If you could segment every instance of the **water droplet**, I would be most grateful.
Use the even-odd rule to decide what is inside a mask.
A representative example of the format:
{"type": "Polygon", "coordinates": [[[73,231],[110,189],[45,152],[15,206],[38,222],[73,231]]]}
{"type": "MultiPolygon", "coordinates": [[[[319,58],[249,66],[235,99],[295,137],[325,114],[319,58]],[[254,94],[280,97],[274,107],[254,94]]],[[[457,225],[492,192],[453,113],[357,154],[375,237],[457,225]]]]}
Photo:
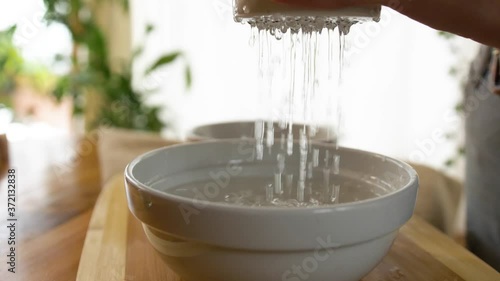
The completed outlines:
{"type": "Polygon", "coordinates": [[[314,149],[313,152],[313,165],[314,167],[318,167],[319,165],[319,153],[320,153],[319,149],[314,149]]]}
{"type": "Polygon", "coordinates": [[[276,29],[275,32],[274,36],[277,40],[281,40],[283,37],[283,33],[281,29],[276,29]]]}
{"type": "Polygon", "coordinates": [[[283,193],[282,186],[281,177],[282,177],[281,173],[275,173],[274,178],[274,192],[277,194],[281,194],[283,193]]]}
{"type": "Polygon", "coordinates": [[[266,200],[267,202],[271,202],[274,198],[274,189],[272,184],[270,184],[266,186],[266,200]]]}
{"type": "Polygon", "coordinates": [[[285,175],[285,191],[284,189],[285,195],[286,197],[290,197],[292,189],[293,189],[293,174],[289,174],[285,175]]]}
{"type": "MultiPolygon", "coordinates": [[[[255,204],[293,206],[308,206],[312,204],[330,204],[338,202],[340,185],[336,176],[340,173],[340,157],[332,152],[321,148],[321,154],[325,151],[324,158],[320,159],[320,149],[313,148],[314,139],[321,131],[317,129],[318,124],[324,124],[328,128],[325,138],[335,143],[340,133],[341,116],[340,103],[340,83],[342,79],[344,60],[343,54],[347,47],[345,36],[356,21],[348,18],[337,18],[302,16],[285,17],[274,15],[254,17],[247,22],[253,26],[249,44],[257,46],[260,89],[260,109],[269,110],[264,116],[269,116],[266,124],[262,119],[255,124],[256,158],[263,160],[264,147],[268,147],[270,161],[276,161],[274,175],[266,179],[273,188],[274,198],[270,198],[264,190],[260,189],[261,202],[252,200],[255,204]],[[292,155],[297,166],[285,167],[285,158],[292,155]],[[297,122],[313,125],[298,131],[292,125],[297,122]],[[338,36],[334,36],[333,30],[338,28],[338,36]],[[295,182],[292,174],[283,174],[295,172],[295,182]],[[310,183],[318,183],[316,189],[310,183]],[[325,27],[328,32],[321,33],[325,27]],[[322,179],[321,174],[322,168],[324,173],[322,179]],[[278,126],[274,127],[275,119],[278,126]],[[315,176],[316,169],[319,174],[315,176]]],[[[249,6],[243,6],[244,13],[250,13],[249,6]]]]}
{"type": "Polygon", "coordinates": [[[287,137],[287,153],[290,157],[293,153],[293,134],[290,132],[287,137]]]}
{"type": "Polygon", "coordinates": [[[333,161],[333,173],[334,175],[338,175],[340,172],[340,157],[339,155],[335,155],[333,161]]]}
{"type": "Polygon", "coordinates": [[[263,144],[261,143],[257,143],[256,146],[256,156],[257,160],[263,160],[264,148],[263,144]]]}
{"type": "Polygon", "coordinates": [[[148,194],[144,192],[141,192],[139,193],[141,198],[142,198],[143,203],[146,208],[151,208],[153,204],[151,198],[149,194],[148,196],[148,194]]]}
{"type": "Polygon", "coordinates": [[[340,191],[340,185],[333,185],[332,187],[332,191],[330,199],[331,204],[332,203],[339,203],[339,199],[340,191]]]}
{"type": "Polygon", "coordinates": [[[271,148],[274,144],[275,135],[274,134],[274,129],[272,124],[272,122],[270,126],[269,124],[266,133],[266,144],[268,148],[271,148]]]}
{"type": "Polygon", "coordinates": [[[303,181],[299,181],[298,183],[297,192],[297,201],[301,202],[305,202],[304,201],[305,185],[303,181]]]}
{"type": "Polygon", "coordinates": [[[283,173],[285,168],[285,156],[281,153],[277,155],[278,167],[280,173],[283,173]]]}
{"type": "Polygon", "coordinates": [[[249,45],[250,47],[254,47],[255,45],[256,40],[257,36],[257,28],[253,27],[251,29],[251,35],[249,39],[249,45]]]}

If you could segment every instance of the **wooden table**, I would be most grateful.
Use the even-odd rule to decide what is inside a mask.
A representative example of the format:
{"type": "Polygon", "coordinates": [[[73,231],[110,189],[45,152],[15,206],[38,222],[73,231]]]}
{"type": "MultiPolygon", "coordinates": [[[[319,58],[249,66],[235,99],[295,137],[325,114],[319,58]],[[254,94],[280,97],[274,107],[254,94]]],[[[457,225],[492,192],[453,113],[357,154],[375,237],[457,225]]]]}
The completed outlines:
{"type": "Polygon", "coordinates": [[[101,189],[98,161],[95,147],[88,149],[69,139],[62,141],[47,140],[23,141],[10,143],[10,168],[15,168],[17,172],[17,200],[16,205],[18,221],[18,227],[16,235],[17,245],[17,263],[15,275],[8,273],[5,261],[8,231],[5,226],[7,217],[6,206],[6,181],[4,173],[0,181],[0,227],[0,280],[39,281],[64,281],[75,280],[77,270],[88,224],[91,216],[93,207],[101,189]]]}
{"type": "MultiPolygon", "coordinates": [[[[75,280],[82,250],[93,207],[101,190],[99,167],[95,146],[88,147],[88,140],[83,147],[76,142],[68,140],[62,144],[53,145],[49,142],[33,141],[26,141],[11,144],[11,167],[17,169],[18,181],[18,197],[17,206],[18,228],[16,237],[18,244],[16,275],[8,274],[5,262],[7,237],[9,233],[5,226],[7,217],[6,210],[6,184],[5,175],[0,176],[0,192],[2,200],[0,204],[0,280],[45,281],[62,281],[75,280]],[[74,153],[76,157],[68,157],[74,153]]],[[[399,239],[396,243],[403,243],[402,247],[408,247],[408,255],[402,254],[398,259],[412,258],[411,245],[415,244],[422,248],[440,264],[425,264],[429,271],[444,265],[448,269],[459,275],[461,280],[480,281],[498,281],[496,272],[470,253],[418,218],[414,218],[405,228],[405,239],[399,239]]],[[[389,277],[379,276],[380,281],[397,281],[409,280],[396,271],[389,277]]],[[[387,271],[394,270],[387,267],[387,271]]],[[[380,273],[385,269],[379,269],[380,273]]]]}

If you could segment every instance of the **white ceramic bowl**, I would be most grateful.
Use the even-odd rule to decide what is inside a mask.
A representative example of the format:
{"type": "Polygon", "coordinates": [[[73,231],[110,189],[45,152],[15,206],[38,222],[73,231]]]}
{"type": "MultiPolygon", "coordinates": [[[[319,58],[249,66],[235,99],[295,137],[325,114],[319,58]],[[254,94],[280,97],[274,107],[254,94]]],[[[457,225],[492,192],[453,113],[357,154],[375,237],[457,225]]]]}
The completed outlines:
{"type": "MultiPolygon", "coordinates": [[[[191,130],[189,134],[189,139],[194,140],[219,139],[254,138],[255,121],[236,121],[232,122],[217,123],[198,126],[191,130]]],[[[312,140],[319,141],[329,141],[328,132],[326,127],[319,127],[316,132],[312,140]]],[[[278,123],[274,123],[275,138],[279,139],[281,134],[288,135],[288,128],[282,129],[279,127],[278,123]]],[[[298,139],[300,132],[304,127],[304,124],[294,124],[292,128],[293,137],[298,139]]],[[[306,130],[310,130],[309,125],[306,130]]],[[[335,135],[334,137],[329,139],[335,139],[335,135]]]]}
{"type": "MultiPolygon", "coordinates": [[[[148,239],[166,263],[186,281],[295,281],[300,280],[323,281],[327,280],[344,281],[358,281],[375,267],[389,250],[400,228],[412,216],[418,187],[418,178],[413,168],[402,162],[376,154],[344,148],[340,148],[334,152],[341,157],[340,175],[354,179],[366,178],[386,184],[390,188],[387,194],[362,201],[325,207],[300,208],[248,207],[190,199],[164,192],[169,188],[202,180],[213,180],[213,185],[202,192],[206,197],[222,191],[232,177],[272,174],[277,152],[267,153],[263,160],[256,164],[253,141],[219,140],[172,146],[153,151],[139,157],[128,166],[125,171],[127,196],[130,210],[142,223],[148,239]]],[[[320,158],[333,149],[332,145],[317,143],[313,147],[320,150],[320,158]]],[[[287,165],[298,166],[299,156],[292,157],[287,165]]]]}

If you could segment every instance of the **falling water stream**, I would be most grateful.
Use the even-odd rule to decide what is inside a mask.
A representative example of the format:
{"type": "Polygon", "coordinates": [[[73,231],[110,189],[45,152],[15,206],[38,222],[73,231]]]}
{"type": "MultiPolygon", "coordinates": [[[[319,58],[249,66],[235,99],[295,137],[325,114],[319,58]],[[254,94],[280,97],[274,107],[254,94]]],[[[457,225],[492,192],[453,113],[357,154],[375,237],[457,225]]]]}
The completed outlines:
{"type": "MultiPolygon", "coordinates": [[[[257,42],[259,66],[260,92],[260,104],[269,111],[267,120],[257,120],[255,125],[256,151],[257,159],[262,159],[265,144],[269,151],[273,148],[275,138],[282,141],[281,147],[286,148],[277,156],[277,165],[273,183],[266,186],[266,201],[278,205],[291,199],[303,206],[338,203],[340,185],[332,180],[332,177],[339,174],[340,158],[335,152],[342,118],[340,101],[341,97],[340,90],[343,69],[345,40],[350,28],[357,21],[342,18],[334,19],[309,17],[291,18],[278,21],[262,17],[248,21],[252,29],[251,41],[253,46],[257,42]],[[311,141],[320,127],[320,122],[315,119],[316,101],[325,97],[327,101],[326,112],[326,121],[327,136],[325,141],[333,143],[332,151],[328,151],[319,181],[314,176],[314,170],[319,167],[319,151],[313,148],[311,141]],[[286,174],[286,158],[294,155],[294,145],[298,145],[300,158],[298,175],[294,182],[292,174],[286,174]],[[298,135],[294,135],[293,126],[299,121],[303,126],[298,135]],[[328,60],[326,65],[320,63],[321,55],[326,52],[328,60]],[[282,135],[275,135],[275,123],[279,124],[282,135]],[[333,75],[335,66],[338,66],[337,77],[333,75]],[[315,196],[314,190],[322,190],[317,195],[315,196]],[[285,112],[276,116],[273,112],[285,112]],[[320,87],[325,84],[326,91],[320,87]],[[288,190],[295,190],[296,192],[284,192],[288,190]],[[321,44],[325,36],[327,41],[321,44]],[[280,98],[275,103],[277,94],[280,98]],[[335,38],[335,30],[339,36],[335,38]],[[338,52],[338,57],[333,56],[338,52]]],[[[228,196],[229,203],[234,196],[228,196]]]]}
{"type": "MultiPolygon", "coordinates": [[[[269,155],[276,155],[274,172],[273,176],[231,179],[230,187],[223,193],[210,201],[222,202],[247,206],[306,207],[329,205],[366,199],[376,194],[382,194],[384,189],[382,185],[344,177],[340,172],[341,158],[338,154],[338,139],[341,133],[342,115],[342,83],[344,68],[344,55],[347,39],[350,29],[357,21],[346,18],[302,17],[288,17],[278,20],[264,16],[245,21],[251,28],[250,45],[256,49],[258,63],[259,91],[259,108],[267,112],[266,117],[255,121],[255,166],[269,155]],[[313,146],[313,141],[320,128],[327,131],[326,137],[321,141],[330,143],[329,148],[321,152],[317,147],[313,146]],[[292,158],[298,159],[299,167],[286,167],[292,158]],[[294,124],[302,124],[299,130],[294,130],[294,124]]],[[[190,193],[194,186],[202,187],[207,182],[199,182],[185,186],[181,186],[173,190],[175,194],[191,197],[190,193]]]]}

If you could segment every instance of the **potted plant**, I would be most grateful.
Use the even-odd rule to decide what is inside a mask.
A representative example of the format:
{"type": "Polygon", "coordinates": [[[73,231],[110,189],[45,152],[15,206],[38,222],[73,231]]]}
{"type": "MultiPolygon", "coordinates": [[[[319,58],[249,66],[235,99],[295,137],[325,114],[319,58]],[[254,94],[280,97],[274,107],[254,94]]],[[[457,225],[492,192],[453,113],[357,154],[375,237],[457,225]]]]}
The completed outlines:
{"type": "Polygon", "coordinates": [[[0,77],[0,103],[5,107],[12,109],[16,118],[22,121],[27,120],[42,121],[57,126],[67,126],[71,115],[71,102],[68,98],[61,103],[56,102],[54,98],[50,93],[53,91],[57,78],[48,67],[27,61],[23,58],[19,49],[13,42],[14,34],[17,26],[13,26],[3,31],[0,31],[0,69],[2,69],[0,77]]]}
{"type": "Polygon", "coordinates": [[[6,132],[8,126],[12,119],[11,112],[7,107],[11,106],[10,94],[13,90],[15,86],[15,76],[20,72],[23,61],[17,50],[12,43],[13,35],[15,31],[15,27],[12,27],[4,31],[0,31],[0,69],[2,69],[0,77],[0,177],[2,176],[7,168],[8,158],[8,150],[6,132]]]}
{"type": "MultiPolygon", "coordinates": [[[[93,117],[86,120],[85,128],[90,131],[101,126],[155,132],[159,132],[167,126],[159,117],[161,107],[148,105],[144,102],[149,93],[133,87],[132,65],[135,59],[143,53],[143,46],[136,49],[129,60],[123,61],[121,69],[111,68],[107,39],[97,22],[90,2],[82,0],[45,0],[47,11],[46,19],[50,22],[58,22],[66,26],[71,34],[73,42],[73,51],[69,58],[62,58],[70,61],[72,65],[71,72],[60,78],[54,92],[55,97],[60,99],[69,94],[75,101],[75,113],[81,113],[92,109],[87,106],[91,100],[96,107],[95,99],[99,101],[97,110],[93,117]]],[[[164,55],[157,59],[146,71],[145,76],[159,68],[172,63],[178,59],[185,58],[181,52],[174,52],[164,55]]],[[[191,73],[187,62],[185,68],[186,86],[191,85],[191,73]]],[[[146,36],[153,31],[153,26],[146,26],[146,36]]],[[[123,9],[128,12],[128,1],[123,1],[123,9]]]]}
{"type": "MultiPolygon", "coordinates": [[[[152,93],[155,89],[139,89],[133,86],[134,77],[132,69],[134,62],[143,52],[145,46],[140,46],[134,50],[124,52],[124,58],[120,62],[118,68],[116,60],[111,61],[110,55],[112,43],[116,45],[116,41],[108,42],[109,31],[107,26],[101,26],[104,17],[106,21],[112,16],[102,12],[110,9],[100,9],[99,6],[112,2],[116,5],[117,1],[107,0],[103,1],[71,0],[44,0],[47,7],[47,13],[45,17],[48,22],[57,22],[65,26],[70,32],[73,43],[73,50],[69,57],[59,56],[57,58],[69,61],[72,65],[71,70],[68,74],[60,78],[53,93],[56,98],[60,99],[69,96],[75,101],[75,113],[85,116],[84,120],[87,133],[82,145],[97,146],[102,169],[103,180],[107,180],[108,176],[118,171],[123,171],[124,165],[142,151],[165,144],[158,134],[169,125],[160,118],[161,107],[148,105],[146,101],[148,95],[152,93]]],[[[169,65],[178,60],[183,59],[186,87],[191,85],[191,72],[185,57],[182,52],[176,51],[161,56],[152,63],[145,71],[144,75],[149,75],[161,67],[169,65]]],[[[125,15],[125,21],[128,21],[128,0],[122,0],[122,11],[125,15]]],[[[146,37],[154,31],[153,26],[149,25],[145,28],[146,37]]],[[[128,27],[119,26],[126,32],[128,27]]],[[[124,40],[123,44],[130,44],[124,40]]]]}
{"type": "Polygon", "coordinates": [[[24,61],[20,54],[18,49],[13,43],[13,36],[17,27],[13,26],[3,31],[0,31],[0,67],[1,71],[0,80],[0,104],[2,104],[6,107],[10,107],[12,102],[11,101],[10,95],[14,90],[16,86],[16,79],[21,71],[23,67],[24,61]]]}

